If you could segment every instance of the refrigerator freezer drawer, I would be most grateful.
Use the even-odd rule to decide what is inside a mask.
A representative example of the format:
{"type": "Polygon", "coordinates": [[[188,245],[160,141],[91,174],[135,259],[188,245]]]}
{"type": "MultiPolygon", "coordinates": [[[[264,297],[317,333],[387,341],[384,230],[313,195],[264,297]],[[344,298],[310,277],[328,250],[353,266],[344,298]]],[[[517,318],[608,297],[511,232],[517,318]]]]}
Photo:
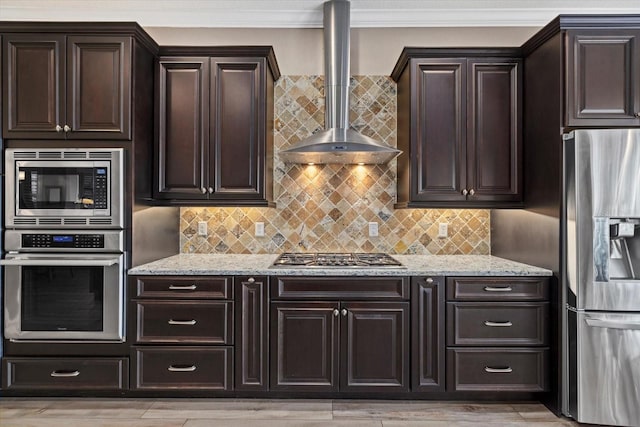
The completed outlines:
{"type": "Polygon", "coordinates": [[[588,313],[580,312],[575,315],[577,330],[576,342],[578,351],[574,353],[577,360],[577,368],[575,372],[577,389],[577,407],[573,415],[578,422],[627,426],[640,426],[640,349],[640,314],[606,313],[588,313]]]}

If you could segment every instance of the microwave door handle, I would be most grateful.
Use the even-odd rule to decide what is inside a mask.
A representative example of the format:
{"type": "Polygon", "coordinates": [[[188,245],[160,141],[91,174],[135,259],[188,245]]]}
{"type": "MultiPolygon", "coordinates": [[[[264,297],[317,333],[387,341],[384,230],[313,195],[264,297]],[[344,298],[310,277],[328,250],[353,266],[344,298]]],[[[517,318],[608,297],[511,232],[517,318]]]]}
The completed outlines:
{"type": "Polygon", "coordinates": [[[640,323],[636,322],[623,322],[611,320],[605,320],[586,318],[586,324],[592,327],[596,327],[612,329],[635,330],[640,330],[640,323]]]}
{"type": "Polygon", "coordinates": [[[66,259],[49,259],[45,260],[16,258],[14,259],[8,259],[0,260],[0,265],[7,266],[79,266],[102,267],[109,267],[118,263],[119,259],[92,260],[80,259],[76,260],[66,259]]]}

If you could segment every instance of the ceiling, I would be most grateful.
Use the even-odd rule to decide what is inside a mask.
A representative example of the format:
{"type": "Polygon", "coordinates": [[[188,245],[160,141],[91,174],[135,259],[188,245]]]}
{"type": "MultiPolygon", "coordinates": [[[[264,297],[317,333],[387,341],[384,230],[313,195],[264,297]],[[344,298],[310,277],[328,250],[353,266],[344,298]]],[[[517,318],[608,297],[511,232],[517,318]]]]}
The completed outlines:
{"type": "MultiPolygon", "coordinates": [[[[145,27],[266,28],[317,28],[322,26],[322,0],[0,0],[0,20],[69,21],[136,21],[145,27]]],[[[537,27],[542,26],[561,13],[607,13],[640,14],[640,0],[373,0],[351,0],[351,27],[489,27],[520,26],[537,27]]]]}

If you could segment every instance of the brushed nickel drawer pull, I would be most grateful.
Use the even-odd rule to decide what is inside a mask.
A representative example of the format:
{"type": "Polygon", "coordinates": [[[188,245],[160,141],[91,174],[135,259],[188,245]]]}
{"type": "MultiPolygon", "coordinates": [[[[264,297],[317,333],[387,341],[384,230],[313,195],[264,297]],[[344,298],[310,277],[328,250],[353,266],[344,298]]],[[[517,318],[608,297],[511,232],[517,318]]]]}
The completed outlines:
{"type": "Polygon", "coordinates": [[[484,325],[486,326],[493,327],[509,327],[513,326],[512,322],[510,321],[497,322],[493,321],[484,321],[484,325]]]}
{"type": "Polygon", "coordinates": [[[484,290],[488,292],[510,292],[513,290],[510,286],[500,287],[499,287],[488,286],[484,287],[484,290]]]}
{"type": "Polygon", "coordinates": [[[198,287],[194,284],[190,285],[171,285],[169,286],[169,290],[196,290],[197,288],[198,287]]]}
{"type": "Polygon", "coordinates": [[[80,371],[76,370],[74,371],[55,371],[51,372],[50,376],[53,377],[76,377],[80,375],[80,371]]]}
{"type": "Polygon", "coordinates": [[[191,326],[196,324],[198,322],[197,321],[193,319],[191,320],[179,320],[169,319],[168,322],[168,324],[173,325],[186,325],[191,326]]]}
{"type": "Polygon", "coordinates": [[[192,372],[196,370],[196,366],[195,365],[187,366],[174,365],[170,365],[167,369],[172,372],[192,372]]]}
{"type": "Polygon", "coordinates": [[[510,367],[499,368],[489,367],[485,367],[484,370],[488,373],[512,373],[513,371],[514,370],[510,367]]]}

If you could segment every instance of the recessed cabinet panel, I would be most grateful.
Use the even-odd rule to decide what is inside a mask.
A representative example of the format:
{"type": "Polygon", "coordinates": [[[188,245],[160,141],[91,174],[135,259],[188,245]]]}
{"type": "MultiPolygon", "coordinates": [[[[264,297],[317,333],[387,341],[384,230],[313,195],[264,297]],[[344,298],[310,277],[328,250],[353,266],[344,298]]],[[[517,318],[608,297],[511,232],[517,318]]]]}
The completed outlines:
{"type": "Polygon", "coordinates": [[[235,337],[236,346],[235,359],[235,390],[266,390],[268,386],[268,305],[267,297],[268,293],[268,277],[236,277],[236,313],[235,326],[236,330],[235,337]]]}
{"type": "Polygon", "coordinates": [[[468,167],[467,189],[469,190],[469,200],[508,201],[518,201],[521,197],[521,169],[516,166],[522,163],[520,117],[522,109],[520,61],[506,62],[502,60],[498,62],[492,62],[488,60],[469,60],[470,85],[467,105],[468,111],[467,163],[468,167]]]}
{"type": "Polygon", "coordinates": [[[466,88],[466,62],[462,60],[438,60],[434,59],[417,62],[413,65],[416,69],[415,93],[417,94],[413,100],[416,118],[414,141],[415,156],[411,159],[416,171],[412,184],[416,188],[412,191],[414,200],[457,200],[464,199],[460,192],[462,183],[465,179],[466,113],[463,106],[466,88]]]}
{"type": "Polygon", "coordinates": [[[69,94],[66,124],[72,128],[67,134],[67,138],[82,139],[94,137],[114,139],[131,139],[130,110],[132,101],[130,80],[132,42],[130,37],[99,37],[76,36],[67,38],[67,69],[69,94]]]}
{"type": "Polygon", "coordinates": [[[590,30],[568,31],[567,113],[568,126],[636,126],[640,125],[640,81],[637,76],[640,71],[640,30],[590,30]]]}
{"type": "Polygon", "coordinates": [[[232,389],[233,365],[233,349],[229,347],[198,347],[194,346],[176,347],[139,347],[133,346],[133,361],[134,371],[132,383],[132,388],[140,390],[191,390],[196,389],[225,391],[232,389]]]}
{"type": "Polygon", "coordinates": [[[444,391],[445,383],[444,379],[445,373],[445,328],[444,305],[444,277],[430,277],[426,278],[412,278],[412,341],[411,346],[412,362],[412,391],[444,391]]]}
{"type": "Polygon", "coordinates": [[[156,197],[175,199],[206,199],[208,176],[205,171],[205,163],[208,156],[208,129],[209,77],[209,58],[168,59],[163,57],[158,63],[158,92],[159,102],[157,163],[159,167],[157,191],[156,197]]]}
{"type": "Polygon", "coordinates": [[[264,117],[264,107],[260,103],[260,91],[263,86],[261,71],[263,67],[260,59],[242,58],[213,58],[211,63],[214,85],[212,89],[211,124],[212,123],[211,135],[215,153],[211,159],[210,170],[215,172],[215,192],[219,198],[228,193],[234,197],[238,197],[239,193],[244,193],[244,197],[261,197],[259,180],[264,163],[264,146],[258,142],[264,138],[264,126],[259,118],[264,117]]]}
{"type": "Polygon", "coordinates": [[[339,309],[338,303],[313,303],[273,303],[271,310],[271,382],[271,390],[326,391],[338,391],[338,357],[339,351],[338,332],[339,318],[333,314],[339,309]]]}
{"type": "Polygon", "coordinates": [[[62,122],[66,94],[64,84],[60,87],[61,77],[65,72],[64,54],[65,38],[59,35],[42,36],[24,35],[5,35],[3,46],[4,63],[3,82],[4,93],[3,102],[4,119],[3,134],[4,138],[32,138],[45,137],[49,138],[64,137],[64,134],[56,133],[56,126],[62,122]]]}
{"type": "Polygon", "coordinates": [[[128,389],[129,365],[128,358],[86,357],[82,358],[78,357],[3,357],[2,362],[3,389],[8,390],[32,391],[37,390],[63,390],[67,392],[92,390],[109,391],[120,391],[128,389]]]}
{"type": "Polygon", "coordinates": [[[343,303],[341,312],[346,314],[341,320],[342,349],[341,354],[341,391],[408,391],[409,373],[409,354],[406,350],[409,345],[409,303],[369,303],[343,303]]]}

